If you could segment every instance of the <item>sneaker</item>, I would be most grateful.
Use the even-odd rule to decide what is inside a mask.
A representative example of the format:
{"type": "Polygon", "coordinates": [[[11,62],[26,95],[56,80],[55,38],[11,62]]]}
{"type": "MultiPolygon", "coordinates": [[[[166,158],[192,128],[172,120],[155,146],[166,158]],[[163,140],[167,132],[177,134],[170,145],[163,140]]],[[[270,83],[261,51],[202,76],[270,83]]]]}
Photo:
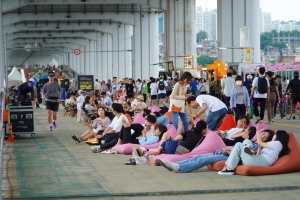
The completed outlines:
{"type": "Polygon", "coordinates": [[[49,126],[49,131],[52,131],[53,129],[52,125],[49,126]]]}
{"type": "Polygon", "coordinates": [[[79,140],[75,143],[78,144],[82,142],[79,140]]]}
{"type": "Polygon", "coordinates": [[[296,119],[296,116],[294,114],[293,119],[296,119]]]}
{"type": "Polygon", "coordinates": [[[173,171],[171,168],[166,165],[166,161],[164,160],[159,159],[155,160],[161,165],[159,166],[162,166],[170,171],[173,171]]]}
{"type": "Polygon", "coordinates": [[[92,147],[91,148],[92,152],[95,153],[101,152],[101,150],[100,146],[94,146],[92,147]]]}
{"type": "Polygon", "coordinates": [[[78,137],[74,135],[71,136],[74,141],[77,142],[79,141],[78,137]]]}
{"type": "Polygon", "coordinates": [[[233,175],[234,174],[234,170],[229,169],[226,167],[224,168],[220,171],[217,173],[220,175],[233,175]]]}
{"type": "Polygon", "coordinates": [[[254,155],[254,152],[249,148],[251,147],[245,146],[244,148],[244,152],[250,155],[254,155]]]}
{"type": "Polygon", "coordinates": [[[274,122],[274,120],[273,118],[271,122],[274,122]]]}
{"type": "Polygon", "coordinates": [[[54,120],[52,123],[55,130],[57,128],[57,124],[54,120]]]}
{"type": "Polygon", "coordinates": [[[171,162],[167,160],[166,159],[165,163],[168,167],[172,169],[175,173],[179,172],[180,170],[179,164],[173,163],[175,162],[171,162]]]}
{"type": "Polygon", "coordinates": [[[108,151],[107,149],[106,154],[117,154],[117,150],[111,149],[109,150],[108,151]]]}

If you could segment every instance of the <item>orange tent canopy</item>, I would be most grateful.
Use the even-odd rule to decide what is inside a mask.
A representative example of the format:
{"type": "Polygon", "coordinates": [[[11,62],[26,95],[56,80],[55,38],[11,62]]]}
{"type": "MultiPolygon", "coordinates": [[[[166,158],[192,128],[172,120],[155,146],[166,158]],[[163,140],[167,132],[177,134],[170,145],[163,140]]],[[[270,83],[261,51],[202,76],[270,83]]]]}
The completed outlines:
{"type": "Polygon", "coordinates": [[[207,64],[207,70],[214,70],[215,77],[215,81],[216,81],[222,78],[227,75],[227,66],[224,65],[221,60],[215,60],[213,64],[207,64]]]}

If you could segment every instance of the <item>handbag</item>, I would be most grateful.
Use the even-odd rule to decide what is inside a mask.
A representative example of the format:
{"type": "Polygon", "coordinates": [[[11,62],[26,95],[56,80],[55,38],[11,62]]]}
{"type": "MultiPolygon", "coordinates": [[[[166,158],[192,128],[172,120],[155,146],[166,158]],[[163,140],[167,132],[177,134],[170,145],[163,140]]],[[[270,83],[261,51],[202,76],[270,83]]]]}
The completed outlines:
{"type": "MultiPolygon", "coordinates": [[[[170,110],[173,112],[179,112],[184,113],[184,112],[185,101],[184,100],[170,99],[170,110]]],[[[181,86],[180,89],[179,93],[181,94],[181,86]]]]}

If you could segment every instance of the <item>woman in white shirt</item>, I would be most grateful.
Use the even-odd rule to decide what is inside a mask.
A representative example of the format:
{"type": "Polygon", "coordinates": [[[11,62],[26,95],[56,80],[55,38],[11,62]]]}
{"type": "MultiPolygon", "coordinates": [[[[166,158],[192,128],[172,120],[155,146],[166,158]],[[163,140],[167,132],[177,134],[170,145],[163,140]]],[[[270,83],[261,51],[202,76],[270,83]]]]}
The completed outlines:
{"type": "Polygon", "coordinates": [[[257,130],[257,142],[259,146],[258,150],[255,156],[250,149],[251,144],[252,145],[251,141],[247,139],[242,143],[237,143],[232,150],[230,155],[226,162],[225,166],[222,170],[217,173],[220,175],[234,175],[234,170],[237,166],[240,160],[242,160],[243,165],[268,166],[270,166],[278,160],[278,158],[288,154],[290,150],[288,146],[289,136],[287,132],[283,130],[278,130],[274,136],[271,142],[263,142],[261,138],[261,132],[257,130]]]}
{"type": "Polygon", "coordinates": [[[78,93],[80,95],[77,99],[76,104],[77,102],[77,121],[75,122],[80,122],[81,120],[81,107],[83,106],[84,100],[84,95],[82,90],[79,90],[78,93]]]}

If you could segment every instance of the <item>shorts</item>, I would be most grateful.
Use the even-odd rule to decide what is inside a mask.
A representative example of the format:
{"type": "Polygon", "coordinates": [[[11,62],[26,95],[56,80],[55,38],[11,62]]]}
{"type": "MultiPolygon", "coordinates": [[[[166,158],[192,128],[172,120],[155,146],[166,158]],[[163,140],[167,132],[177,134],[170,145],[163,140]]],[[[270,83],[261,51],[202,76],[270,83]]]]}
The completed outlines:
{"type": "Polygon", "coordinates": [[[55,102],[46,101],[46,109],[49,110],[56,112],[57,112],[59,107],[59,103],[55,102]]]}
{"type": "Polygon", "coordinates": [[[293,95],[292,100],[292,104],[294,104],[294,105],[298,103],[296,102],[300,102],[300,96],[298,93],[297,95],[293,95]]]}
{"type": "Polygon", "coordinates": [[[183,141],[176,141],[172,140],[171,136],[167,141],[163,142],[160,146],[162,146],[164,149],[164,154],[175,154],[177,148],[179,144],[183,146],[184,146],[183,143],[183,141]]]}
{"type": "Polygon", "coordinates": [[[171,95],[172,91],[167,91],[166,96],[169,97],[171,95]]]}
{"type": "Polygon", "coordinates": [[[162,99],[166,98],[166,93],[162,93],[158,94],[158,99],[162,99]]]}
{"type": "Polygon", "coordinates": [[[154,100],[156,100],[157,99],[157,95],[151,95],[151,99],[154,100]]]}

